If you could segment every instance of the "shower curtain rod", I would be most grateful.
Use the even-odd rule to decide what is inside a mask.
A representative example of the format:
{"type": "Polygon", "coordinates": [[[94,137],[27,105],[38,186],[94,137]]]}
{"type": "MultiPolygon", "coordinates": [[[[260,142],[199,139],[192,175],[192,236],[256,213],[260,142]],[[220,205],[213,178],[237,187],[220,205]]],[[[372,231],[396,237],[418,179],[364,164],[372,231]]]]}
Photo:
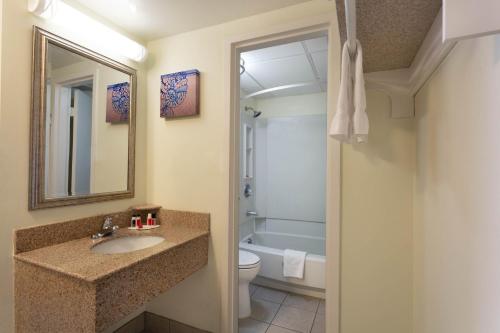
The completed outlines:
{"type": "Polygon", "coordinates": [[[345,0],[345,10],[346,26],[346,30],[348,46],[351,55],[356,52],[356,0],[345,0]]]}

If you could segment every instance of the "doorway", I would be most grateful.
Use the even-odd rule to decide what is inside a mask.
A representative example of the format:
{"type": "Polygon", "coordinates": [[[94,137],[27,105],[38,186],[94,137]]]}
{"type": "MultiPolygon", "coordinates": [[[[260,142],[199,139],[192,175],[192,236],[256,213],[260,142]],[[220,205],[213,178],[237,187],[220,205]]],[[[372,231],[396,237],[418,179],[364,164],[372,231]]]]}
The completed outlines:
{"type": "Polygon", "coordinates": [[[241,53],[240,98],[240,143],[239,248],[239,332],[252,332],[285,329],[301,332],[325,333],[324,302],[325,295],[326,177],[327,105],[326,101],[328,41],[326,35],[282,44],[241,53]]]}
{"type": "Polygon", "coordinates": [[[47,142],[52,142],[48,149],[46,162],[48,169],[54,172],[46,172],[46,192],[48,197],[57,197],[87,195],[91,193],[92,158],[92,138],[93,134],[92,125],[92,120],[94,78],[85,77],[68,82],[49,85],[47,102],[50,106],[51,113],[47,120],[47,142]]]}
{"type": "MultiPolygon", "coordinates": [[[[329,23],[322,26],[274,35],[232,44],[231,91],[232,119],[231,198],[230,221],[230,274],[233,286],[230,291],[231,319],[230,332],[237,332],[239,324],[239,296],[240,288],[239,277],[240,267],[239,254],[240,248],[261,258],[250,246],[266,247],[264,243],[273,244],[270,248],[280,252],[301,243],[307,258],[316,263],[321,262],[321,252],[323,251],[323,270],[310,271],[307,277],[316,276],[316,281],[300,281],[305,279],[291,279],[283,277],[282,258],[267,267],[261,275],[256,274],[256,283],[249,284],[250,302],[260,299],[264,301],[262,294],[269,291],[280,297],[262,305],[274,309],[267,313],[269,317],[253,319],[250,309],[249,321],[257,325],[249,331],[267,331],[274,326],[284,329],[287,324],[280,321],[279,311],[288,306],[299,296],[312,301],[307,330],[311,330],[316,317],[325,316],[327,332],[338,332],[339,322],[339,271],[340,171],[340,145],[326,138],[326,125],[331,114],[329,106],[335,99],[332,93],[339,84],[334,81],[331,86],[321,79],[318,72],[306,77],[300,73],[288,73],[298,79],[293,83],[286,82],[270,87],[257,83],[256,91],[248,91],[243,83],[240,87],[240,75],[245,72],[254,76],[249,69],[253,66],[252,61],[245,58],[262,52],[273,47],[288,48],[287,44],[294,44],[291,48],[302,47],[302,56],[310,67],[314,60],[307,44],[314,50],[314,43],[322,39],[327,45],[321,49],[326,61],[322,69],[324,78],[331,77],[327,72],[334,59],[328,56],[332,51],[328,43],[331,28],[329,23]],[[312,166],[323,165],[323,171],[300,170],[306,174],[323,175],[316,183],[323,186],[323,200],[310,200],[322,204],[324,209],[310,208],[307,213],[319,212],[319,217],[307,214],[304,210],[294,215],[271,215],[278,212],[281,205],[266,208],[265,214],[259,211],[264,197],[269,194],[275,204],[279,197],[291,210],[287,212],[282,209],[281,213],[289,213],[296,208],[294,202],[308,200],[310,196],[299,196],[308,192],[305,188],[292,194],[298,195],[294,198],[282,194],[287,192],[278,184],[288,177],[278,177],[284,168],[272,162],[272,168],[262,165],[262,151],[266,149],[277,150],[276,146],[293,142],[297,143],[314,142],[313,136],[305,133],[319,134],[313,147],[320,147],[323,140],[323,154],[315,154],[323,157],[323,163],[311,163],[312,166]],[[251,99],[279,98],[300,100],[302,95],[313,94],[323,94],[323,115],[277,112],[272,117],[260,103],[252,103],[251,99]],[[262,144],[263,133],[269,134],[278,133],[282,141],[271,140],[271,144],[262,144]],[[277,234],[290,236],[288,246],[282,239],[276,240],[277,234]],[[272,178],[268,180],[262,178],[262,169],[272,178]],[[298,136],[289,140],[284,131],[298,136]],[[262,181],[269,191],[262,191],[262,181]],[[318,118],[315,125],[311,120],[314,116],[318,118]],[[306,225],[308,234],[301,234],[306,225]],[[310,129],[299,125],[309,123],[310,129]],[[276,231],[285,226],[290,229],[276,231]],[[254,292],[260,293],[252,298],[254,292]]],[[[290,144],[287,158],[297,156],[298,145],[290,144]]],[[[290,167],[284,171],[301,172],[290,167]]],[[[244,324],[240,332],[248,331],[244,324]]],[[[280,159],[274,154],[268,155],[272,158],[280,159]]],[[[339,79],[336,72],[332,77],[339,79]]],[[[276,59],[266,59],[272,63],[276,59]]],[[[298,184],[288,184],[293,188],[298,184]]],[[[306,185],[315,183],[309,180],[306,185]]]]}

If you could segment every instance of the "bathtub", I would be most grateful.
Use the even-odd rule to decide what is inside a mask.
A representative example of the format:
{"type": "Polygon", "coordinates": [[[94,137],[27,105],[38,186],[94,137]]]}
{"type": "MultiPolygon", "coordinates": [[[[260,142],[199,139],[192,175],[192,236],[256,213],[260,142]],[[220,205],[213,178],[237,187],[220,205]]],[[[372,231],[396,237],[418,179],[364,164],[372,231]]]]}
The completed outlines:
{"type": "Polygon", "coordinates": [[[325,238],[299,235],[269,232],[256,232],[251,235],[244,238],[239,245],[239,249],[255,253],[261,258],[261,268],[258,275],[265,278],[276,280],[302,286],[321,289],[325,289],[325,238]],[[283,276],[283,257],[284,249],[293,249],[307,252],[304,279],[288,278],[283,276]],[[253,244],[247,243],[250,238],[253,244]]]}

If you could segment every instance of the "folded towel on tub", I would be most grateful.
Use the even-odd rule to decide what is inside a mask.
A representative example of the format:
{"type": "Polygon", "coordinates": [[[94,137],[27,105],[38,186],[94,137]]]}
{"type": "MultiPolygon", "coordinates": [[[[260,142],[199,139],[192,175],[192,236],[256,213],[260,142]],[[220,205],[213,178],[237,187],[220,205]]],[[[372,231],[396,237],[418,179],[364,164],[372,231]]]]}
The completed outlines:
{"type": "Polygon", "coordinates": [[[305,264],[306,252],[287,249],[285,249],[283,259],[283,273],[284,277],[291,277],[300,279],[304,279],[304,272],[305,264]]]}

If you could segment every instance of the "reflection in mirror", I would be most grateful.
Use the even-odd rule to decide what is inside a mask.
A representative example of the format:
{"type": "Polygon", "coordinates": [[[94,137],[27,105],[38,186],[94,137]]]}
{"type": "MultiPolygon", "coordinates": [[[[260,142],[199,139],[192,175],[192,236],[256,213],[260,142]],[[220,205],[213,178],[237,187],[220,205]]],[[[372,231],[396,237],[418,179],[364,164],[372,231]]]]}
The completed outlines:
{"type": "Polygon", "coordinates": [[[39,28],[34,27],[33,92],[31,140],[30,191],[30,209],[34,209],[134,197],[135,100],[136,71],[133,69],[39,28]]]}
{"type": "Polygon", "coordinates": [[[46,77],[46,127],[45,192],[47,198],[57,198],[69,196],[79,196],[106,192],[123,191],[127,189],[128,144],[128,122],[129,106],[128,99],[129,75],[64,49],[49,42],[47,50],[46,77]]]}

